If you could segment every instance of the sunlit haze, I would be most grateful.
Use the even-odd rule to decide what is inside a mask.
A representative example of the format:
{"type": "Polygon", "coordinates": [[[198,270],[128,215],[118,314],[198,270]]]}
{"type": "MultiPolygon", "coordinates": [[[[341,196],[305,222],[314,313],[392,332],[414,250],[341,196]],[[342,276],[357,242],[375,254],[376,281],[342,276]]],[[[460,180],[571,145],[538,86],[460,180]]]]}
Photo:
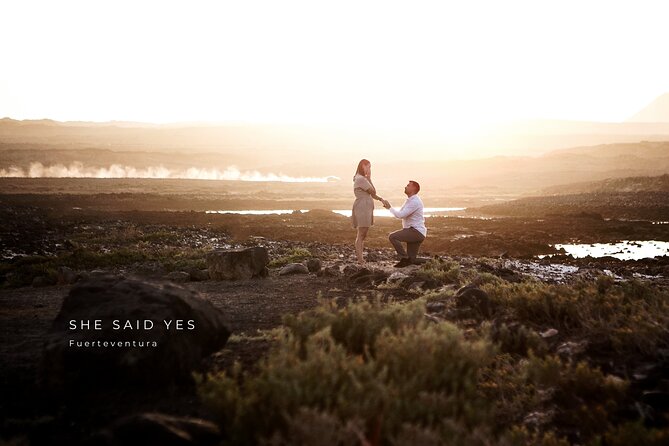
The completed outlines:
{"type": "Polygon", "coordinates": [[[253,1],[235,2],[145,2],[115,1],[25,1],[4,3],[0,29],[3,49],[0,77],[0,115],[14,118],[100,121],[117,120],[162,123],[183,121],[329,124],[419,129],[458,134],[488,122],[530,118],[606,121],[622,121],[669,88],[669,60],[666,56],[666,19],[669,13],[667,2],[562,1],[378,2],[253,1]]]}
{"type": "Polygon", "coordinates": [[[215,168],[208,169],[192,167],[180,170],[170,169],[161,165],[144,168],[138,168],[117,164],[113,164],[106,168],[93,168],[85,166],[80,162],[75,162],[68,166],[61,164],[46,166],[39,162],[32,162],[27,170],[14,167],[7,169],[0,169],[0,177],[21,178],[26,177],[35,178],[164,178],[226,180],[262,182],[311,182],[321,183],[340,180],[337,176],[317,177],[296,177],[283,174],[264,174],[257,171],[241,171],[233,165],[223,170],[215,168]]]}

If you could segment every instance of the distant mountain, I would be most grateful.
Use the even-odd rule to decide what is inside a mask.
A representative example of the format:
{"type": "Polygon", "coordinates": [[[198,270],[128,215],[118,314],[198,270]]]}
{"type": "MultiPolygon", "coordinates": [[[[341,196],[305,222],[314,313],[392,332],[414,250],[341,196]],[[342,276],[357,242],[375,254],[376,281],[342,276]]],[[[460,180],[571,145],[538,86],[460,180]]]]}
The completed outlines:
{"type": "MultiPolygon", "coordinates": [[[[63,122],[50,119],[28,120],[16,120],[9,117],[0,118],[0,126],[12,126],[16,127],[41,125],[48,126],[71,127],[140,127],[149,128],[160,127],[160,124],[155,124],[138,122],[122,121],[95,122],[85,121],[65,121],[63,122]]],[[[161,125],[164,127],[170,127],[170,125],[161,125]]]]}
{"type": "Polygon", "coordinates": [[[661,123],[659,122],[665,123],[669,122],[669,93],[665,93],[657,98],[641,110],[627,120],[627,122],[632,122],[661,123]]]}
{"type": "Polygon", "coordinates": [[[632,143],[623,143],[603,144],[591,146],[584,146],[555,150],[544,155],[544,157],[557,159],[572,156],[572,155],[585,156],[593,158],[618,158],[631,156],[643,158],[669,158],[669,142],[665,141],[641,141],[632,143]]]}
{"type": "Polygon", "coordinates": [[[604,192],[612,193],[617,192],[665,192],[669,193],[669,173],[659,176],[626,177],[624,178],[610,178],[600,181],[585,182],[554,186],[544,189],[540,195],[559,195],[589,193],[595,192],[599,193],[604,192]]]}
{"type": "Polygon", "coordinates": [[[601,181],[561,185],[545,189],[538,196],[529,196],[518,199],[467,210],[471,213],[504,216],[519,216],[540,218],[549,215],[568,215],[591,219],[614,218],[666,221],[669,214],[669,174],[659,176],[612,178],[601,181]]]}

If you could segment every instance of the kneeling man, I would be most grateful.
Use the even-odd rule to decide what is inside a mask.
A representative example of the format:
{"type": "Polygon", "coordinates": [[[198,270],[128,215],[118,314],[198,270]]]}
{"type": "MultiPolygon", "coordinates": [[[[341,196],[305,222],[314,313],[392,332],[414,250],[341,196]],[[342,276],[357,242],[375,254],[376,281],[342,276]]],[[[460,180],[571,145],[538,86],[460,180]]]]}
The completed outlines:
{"type": "Polygon", "coordinates": [[[394,267],[404,267],[415,263],[416,257],[418,253],[420,245],[426,237],[427,231],[423,214],[423,204],[421,199],[417,195],[420,190],[420,185],[415,181],[409,181],[404,191],[408,198],[400,210],[393,209],[386,199],[383,203],[385,208],[389,210],[395,217],[402,219],[402,223],[403,229],[393,232],[389,235],[389,239],[399,255],[400,261],[394,267]],[[401,242],[407,242],[407,248],[406,250],[401,242]]]}

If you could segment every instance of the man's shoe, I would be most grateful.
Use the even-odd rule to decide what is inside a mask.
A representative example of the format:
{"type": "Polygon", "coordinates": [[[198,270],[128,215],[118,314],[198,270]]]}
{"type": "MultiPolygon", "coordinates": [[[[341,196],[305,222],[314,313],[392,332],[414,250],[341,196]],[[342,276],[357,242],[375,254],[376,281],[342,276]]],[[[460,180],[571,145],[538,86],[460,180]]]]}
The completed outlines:
{"type": "Polygon", "coordinates": [[[402,258],[399,262],[394,265],[395,268],[400,268],[405,267],[411,265],[412,262],[407,258],[402,258]]]}

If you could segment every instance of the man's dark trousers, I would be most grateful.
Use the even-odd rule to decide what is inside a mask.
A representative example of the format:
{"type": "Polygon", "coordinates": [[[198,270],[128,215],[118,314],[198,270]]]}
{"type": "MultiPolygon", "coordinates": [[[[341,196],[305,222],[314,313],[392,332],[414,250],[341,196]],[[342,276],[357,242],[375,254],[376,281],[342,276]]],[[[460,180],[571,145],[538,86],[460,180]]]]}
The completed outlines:
{"type": "Polygon", "coordinates": [[[408,258],[413,261],[417,255],[421,244],[425,238],[422,233],[412,227],[408,228],[405,228],[401,230],[395,231],[389,234],[389,239],[392,244],[401,258],[408,258]],[[407,251],[403,246],[402,242],[407,242],[407,251]]]}

